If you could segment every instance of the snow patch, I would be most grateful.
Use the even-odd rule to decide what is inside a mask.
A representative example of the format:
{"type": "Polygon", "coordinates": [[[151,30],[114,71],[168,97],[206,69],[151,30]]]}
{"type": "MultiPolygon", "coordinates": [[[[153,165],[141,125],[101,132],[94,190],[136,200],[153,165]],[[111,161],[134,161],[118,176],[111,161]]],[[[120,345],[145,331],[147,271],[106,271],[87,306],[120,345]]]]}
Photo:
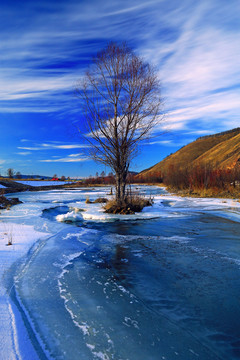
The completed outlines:
{"type": "Polygon", "coordinates": [[[75,222],[83,219],[82,214],[78,213],[80,212],[76,213],[75,211],[70,211],[72,212],[69,212],[65,214],[60,214],[56,216],[56,220],[60,222],[64,222],[68,221],[75,222]]]}
{"type": "MultiPolygon", "coordinates": [[[[24,325],[19,323],[20,319],[17,320],[18,326],[16,326],[16,316],[20,318],[17,314],[15,309],[9,299],[7,291],[4,286],[4,276],[10,268],[13,263],[26,254],[35,241],[50,235],[49,234],[36,231],[33,226],[10,223],[6,223],[0,222],[0,317],[1,321],[0,334],[0,339],[1,359],[12,359],[21,358],[19,355],[22,341],[25,341],[26,345],[25,348],[29,347],[29,353],[33,352],[30,342],[26,344],[26,339],[23,339],[25,332],[24,325]],[[6,246],[9,240],[10,238],[13,244],[10,246],[6,246]]],[[[27,349],[23,350],[27,353],[27,349]]]]}

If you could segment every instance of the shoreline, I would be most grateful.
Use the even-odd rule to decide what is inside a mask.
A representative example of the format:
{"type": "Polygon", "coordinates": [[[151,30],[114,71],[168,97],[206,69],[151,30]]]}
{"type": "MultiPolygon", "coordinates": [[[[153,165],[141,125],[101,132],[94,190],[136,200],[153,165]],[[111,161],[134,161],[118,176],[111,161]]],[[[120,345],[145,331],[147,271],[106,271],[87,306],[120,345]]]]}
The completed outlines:
{"type": "Polygon", "coordinates": [[[175,195],[181,197],[201,198],[205,198],[212,199],[216,198],[219,199],[226,199],[239,200],[240,198],[240,191],[236,191],[235,193],[232,193],[228,191],[216,192],[217,191],[212,189],[200,190],[179,190],[168,188],[166,186],[166,190],[173,195],[175,195]]]}

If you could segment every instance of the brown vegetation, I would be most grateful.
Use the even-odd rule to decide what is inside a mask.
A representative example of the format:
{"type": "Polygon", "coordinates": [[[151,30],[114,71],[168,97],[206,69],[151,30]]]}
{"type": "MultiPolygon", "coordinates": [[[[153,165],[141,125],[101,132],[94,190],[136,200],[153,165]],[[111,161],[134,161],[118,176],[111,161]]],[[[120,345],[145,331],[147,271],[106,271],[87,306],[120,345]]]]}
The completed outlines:
{"type": "Polygon", "coordinates": [[[14,205],[22,203],[18,198],[9,198],[11,199],[6,198],[3,194],[3,191],[1,191],[0,196],[0,209],[10,209],[11,206],[14,205]]]}
{"type": "Polygon", "coordinates": [[[86,204],[102,203],[107,203],[108,201],[108,199],[106,198],[101,197],[96,199],[93,201],[90,200],[88,196],[85,201],[86,204]]]}
{"type": "Polygon", "coordinates": [[[232,168],[239,163],[240,155],[240,128],[238,128],[225,132],[200,138],[183,147],[175,153],[170,155],[160,162],[150,168],[145,170],[138,174],[138,178],[154,177],[157,173],[160,176],[166,175],[170,168],[176,169],[179,171],[188,171],[188,168],[195,168],[199,166],[209,166],[210,163],[212,169],[215,170],[232,168]]]}
{"type": "Polygon", "coordinates": [[[101,198],[97,198],[93,203],[107,203],[108,201],[108,199],[107,198],[99,197],[101,198]]]}
{"type": "MultiPolygon", "coordinates": [[[[95,177],[89,177],[85,179],[80,183],[82,185],[80,186],[99,185],[107,185],[105,184],[111,185],[115,184],[115,180],[114,176],[110,175],[109,176],[99,177],[101,176],[95,177]]],[[[75,185],[77,184],[73,184],[73,186],[75,185]]]]}
{"type": "Polygon", "coordinates": [[[170,191],[175,191],[180,192],[184,195],[199,196],[224,197],[240,197],[240,127],[236,129],[213,135],[202,137],[178,150],[176,153],[170,155],[154,166],[139,173],[135,178],[134,182],[147,183],[155,182],[160,183],[164,183],[170,191]]]}
{"type": "Polygon", "coordinates": [[[183,195],[187,195],[207,197],[240,197],[240,168],[236,167],[232,169],[213,169],[210,165],[206,166],[197,166],[193,168],[188,168],[184,170],[173,166],[169,168],[166,174],[163,178],[164,183],[170,191],[181,191],[183,195]]]}
{"type": "Polygon", "coordinates": [[[152,198],[147,199],[143,197],[137,196],[129,196],[125,198],[125,200],[120,203],[115,199],[111,200],[108,201],[104,208],[106,213],[117,214],[133,214],[136,212],[141,212],[144,207],[148,206],[152,206],[153,202],[152,198]]]}

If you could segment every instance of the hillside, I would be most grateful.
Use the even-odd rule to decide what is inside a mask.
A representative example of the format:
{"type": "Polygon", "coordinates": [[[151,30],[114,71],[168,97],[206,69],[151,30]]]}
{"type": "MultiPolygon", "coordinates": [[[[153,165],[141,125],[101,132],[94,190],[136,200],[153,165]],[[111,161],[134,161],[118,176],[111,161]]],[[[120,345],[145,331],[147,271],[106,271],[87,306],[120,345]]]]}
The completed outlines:
{"type": "Polygon", "coordinates": [[[170,168],[176,168],[182,170],[192,168],[197,165],[210,165],[214,169],[226,169],[234,167],[240,158],[240,127],[232,130],[199,138],[193,142],[185,146],[176,152],[150,168],[139,173],[139,176],[144,177],[149,177],[153,176],[157,173],[166,174],[170,168]]]}

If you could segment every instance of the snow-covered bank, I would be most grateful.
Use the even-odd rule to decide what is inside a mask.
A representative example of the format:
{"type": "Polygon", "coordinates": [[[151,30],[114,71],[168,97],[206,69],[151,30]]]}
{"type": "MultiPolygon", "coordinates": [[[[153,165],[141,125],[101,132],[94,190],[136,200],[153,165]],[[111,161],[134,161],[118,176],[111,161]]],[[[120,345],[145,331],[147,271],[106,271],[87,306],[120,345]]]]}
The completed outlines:
{"type": "Polygon", "coordinates": [[[21,327],[21,317],[16,312],[15,306],[11,302],[7,291],[4,285],[4,278],[12,265],[16,261],[26,254],[35,241],[41,238],[48,236],[49,234],[35,231],[33,226],[10,223],[6,223],[0,222],[0,356],[1,360],[27,359],[26,353],[29,359],[33,360],[38,358],[35,353],[29,340],[28,339],[26,331],[23,325],[21,327]],[[13,242],[11,246],[7,246],[9,241],[13,242]],[[25,355],[22,352],[23,347],[25,355]]]}

